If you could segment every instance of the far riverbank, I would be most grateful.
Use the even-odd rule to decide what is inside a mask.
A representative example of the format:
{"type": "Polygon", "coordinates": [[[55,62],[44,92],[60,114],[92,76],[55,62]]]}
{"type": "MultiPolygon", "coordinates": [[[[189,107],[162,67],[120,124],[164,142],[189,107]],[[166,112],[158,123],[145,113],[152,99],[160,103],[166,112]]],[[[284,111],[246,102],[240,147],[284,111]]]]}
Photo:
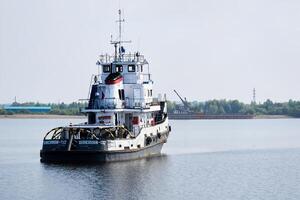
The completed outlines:
{"type": "Polygon", "coordinates": [[[0,115],[0,119],[83,119],[87,117],[83,115],[60,115],[42,114],[14,114],[12,115],[0,115]]]}
{"type": "MultiPolygon", "coordinates": [[[[14,114],[12,115],[0,115],[0,119],[85,119],[86,117],[87,116],[81,115],[60,115],[42,114],[14,114]]],[[[277,119],[294,118],[286,115],[258,115],[253,118],[254,119],[277,119]]]]}

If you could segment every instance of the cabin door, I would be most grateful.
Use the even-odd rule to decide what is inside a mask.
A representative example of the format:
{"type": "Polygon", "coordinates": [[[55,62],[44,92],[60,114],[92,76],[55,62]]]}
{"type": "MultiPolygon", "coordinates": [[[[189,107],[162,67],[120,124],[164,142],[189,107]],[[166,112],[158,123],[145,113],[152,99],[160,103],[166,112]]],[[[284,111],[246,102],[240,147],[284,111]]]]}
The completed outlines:
{"type": "Polygon", "coordinates": [[[141,105],[141,90],[139,89],[134,89],[134,107],[140,107],[141,105]]]}
{"type": "Polygon", "coordinates": [[[132,131],[132,114],[130,113],[126,113],[125,116],[125,124],[126,128],[130,131],[132,131]]]}
{"type": "Polygon", "coordinates": [[[90,113],[88,113],[88,123],[91,124],[95,124],[96,122],[96,114],[92,112],[90,113]]]}

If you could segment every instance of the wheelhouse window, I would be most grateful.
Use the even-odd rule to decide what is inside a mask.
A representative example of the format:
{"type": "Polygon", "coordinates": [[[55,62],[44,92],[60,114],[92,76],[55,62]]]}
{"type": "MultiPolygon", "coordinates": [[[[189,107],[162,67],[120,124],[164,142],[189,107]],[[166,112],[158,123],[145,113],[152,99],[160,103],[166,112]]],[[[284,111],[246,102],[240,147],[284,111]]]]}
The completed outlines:
{"type": "Polygon", "coordinates": [[[121,65],[116,65],[116,69],[115,67],[116,71],[117,72],[123,72],[123,66],[121,65]]]}
{"type": "Polygon", "coordinates": [[[103,73],[110,73],[111,71],[111,66],[109,65],[103,65],[103,73]]]}
{"type": "Polygon", "coordinates": [[[136,70],[136,66],[134,65],[128,65],[128,72],[135,72],[136,70]]]}

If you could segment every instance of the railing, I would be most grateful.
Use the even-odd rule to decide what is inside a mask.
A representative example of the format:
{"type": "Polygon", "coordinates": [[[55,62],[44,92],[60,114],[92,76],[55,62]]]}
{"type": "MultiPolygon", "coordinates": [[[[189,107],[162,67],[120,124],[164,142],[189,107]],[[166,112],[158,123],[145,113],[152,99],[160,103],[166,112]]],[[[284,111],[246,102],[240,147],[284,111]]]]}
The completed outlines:
{"type": "Polygon", "coordinates": [[[121,100],[116,98],[106,98],[102,99],[97,99],[89,100],[89,106],[85,109],[112,109],[123,108],[127,109],[138,108],[150,108],[151,105],[159,105],[159,102],[157,101],[153,101],[153,98],[151,102],[148,101],[152,99],[138,98],[125,98],[125,100],[121,100]]]}
{"type": "Polygon", "coordinates": [[[124,104],[124,101],[119,99],[113,98],[107,98],[103,99],[97,99],[89,100],[89,107],[88,105],[87,109],[109,109],[122,108],[124,104]]]}
{"type": "Polygon", "coordinates": [[[146,61],[146,60],[143,55],[137,55],[136,53],[134,54],[128,53],[130,54],[123,54],[121,57],[117,56],[117,58],[113,55],[114,56],[106,54],[98,56],[100,57],[99,60],[100,64],[110,63],[114,61],[125,62],[123,61],[132,62],[142,62],[142,63],[146,61]]]}

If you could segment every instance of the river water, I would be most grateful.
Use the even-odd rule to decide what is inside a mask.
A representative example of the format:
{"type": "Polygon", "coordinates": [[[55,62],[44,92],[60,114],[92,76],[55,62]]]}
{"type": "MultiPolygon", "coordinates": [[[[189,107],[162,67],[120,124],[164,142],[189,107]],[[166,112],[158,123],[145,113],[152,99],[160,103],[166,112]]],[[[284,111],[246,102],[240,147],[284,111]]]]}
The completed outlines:
{"type": "Polygon", "coordinates": [[[45,132],[53,127],[82,121],[71,119],[0,119],[0,199],[138,199],[202,199],[206,200],[235,199],[268,199],[272,200],[281,199],[300,199],[300,119],[250,120],[226,120],[170,121],[172,128],[168,143],[163,147],[163,156],[132,161],[87,165],[73,165],[43,164],[39,162],[39,152],[45,132]]]}

